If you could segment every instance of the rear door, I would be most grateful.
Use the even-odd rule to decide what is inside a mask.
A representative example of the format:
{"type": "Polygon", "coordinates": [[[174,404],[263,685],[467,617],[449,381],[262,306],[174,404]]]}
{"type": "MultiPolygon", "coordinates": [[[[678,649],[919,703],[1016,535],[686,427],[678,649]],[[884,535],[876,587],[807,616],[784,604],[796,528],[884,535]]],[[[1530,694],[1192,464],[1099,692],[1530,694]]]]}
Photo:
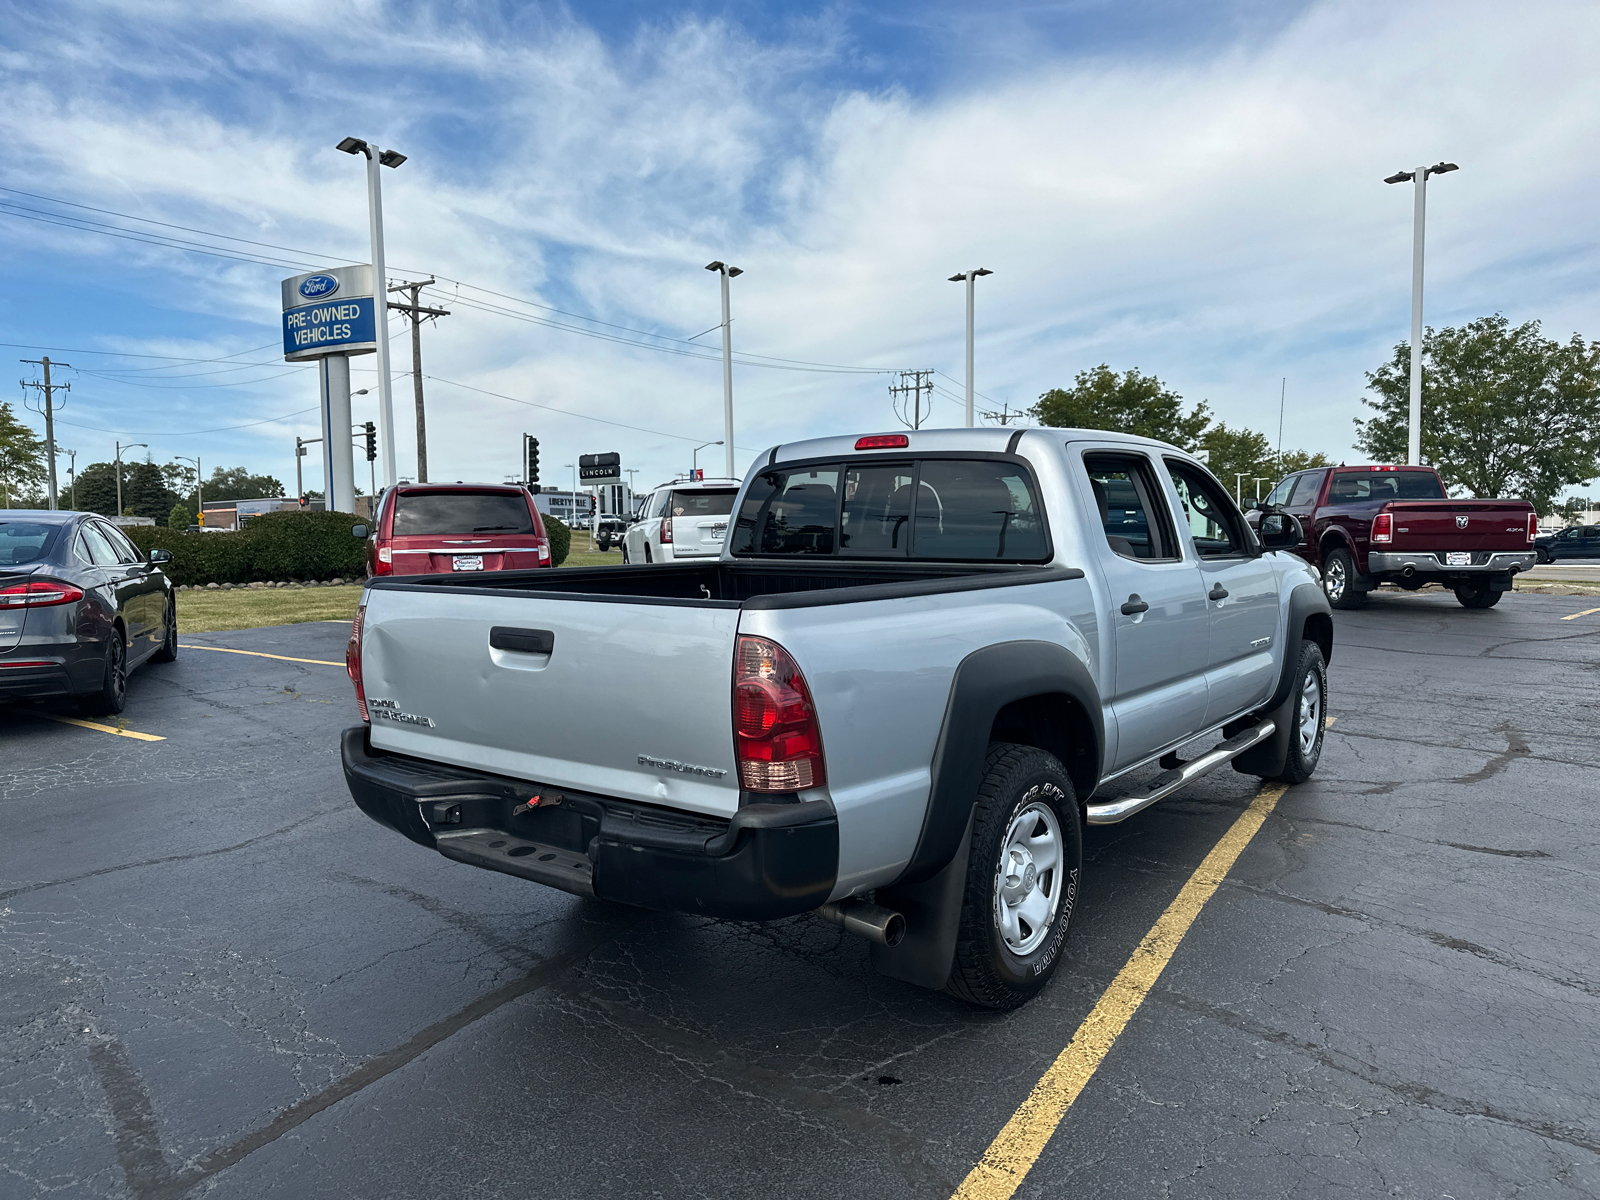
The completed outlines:
{"type": "Polygon", "coordinates": [[[668,511],[672,519],[674,555],[720,555],[725,542],[729,518],[737,488],[675,490],[672,494],[668,511]]]}
{"type": "Polygon", "coordinates": [[[1164,460],[1183,528],[1197,558],[1208,609],[1207,694],[1206,724],[1219,724],[1266,699],[1277,680],[1277,650],[1274,645],[1279,614],[1277,572],[1272,559],[1255,551],[1242,517],[1218,483],[1205,470],[1179,459],[1164,460]]]}
{"type": "Polygon", "coordinates": [[[519,490],[482,489],[441,489],[433,491],[407,489],[395,495],[390,542],[395,575],[487,571],[536,568],[548,561],[540,552],[544,542],[526,494],[519,490]]]}
{"type": "Polygon", "coordinates": [[[570,595],[557,598],[490,588],[420,586],[382,581],[368,590],[361,663],[375,747],[548,784],[727,816],[739,807],[731,711],[733,649],[740,605],[732,601],[638,602],[570,595]]]}
{"type": "Polygon", "coordinates": [[[1115,649],[1114,681],[1111,707],[1116,719],[1117,747],[1112,769],[1127,768],[1202,728],[1207,710],[1208,613],[1198,566],[1179,541],[1154,464],[1145,454],[1123,448],[1085,451],[1083,460],[1088,485],[1104,534],[1097,556],[1109,592],[1115,649]]]}

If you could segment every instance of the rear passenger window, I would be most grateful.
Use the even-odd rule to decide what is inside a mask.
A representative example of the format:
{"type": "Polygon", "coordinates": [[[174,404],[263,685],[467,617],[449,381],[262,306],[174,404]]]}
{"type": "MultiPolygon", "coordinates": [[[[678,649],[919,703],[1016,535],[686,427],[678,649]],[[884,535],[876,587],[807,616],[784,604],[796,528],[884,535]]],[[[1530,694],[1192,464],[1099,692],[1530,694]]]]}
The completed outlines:
{"type": "Polygon", "coordinates": [[[915,481],[915,465],[907,464],[846,469],[839,542],[840,554],[884,557],[902,557],[907,554],[911,539],[910,524],[915,481]]]}
{"type": "Polygon", "coordinates": [[[916,497],[912,551],[913,558],[969,561],[992,560],[1042,561],[1050,555],[1040,508],[1029,478],[1020,465],[999,460],[923,460],[916,497]]]}
{"type": "Polygon", "coordinates": [[[1143,457],[1105,454],[1085,456],[1085,464],[1108,546],[1116,553],[1127,558],[1146,560],[1177,558],[1170,527],[1147,464],[1143,457]]]}

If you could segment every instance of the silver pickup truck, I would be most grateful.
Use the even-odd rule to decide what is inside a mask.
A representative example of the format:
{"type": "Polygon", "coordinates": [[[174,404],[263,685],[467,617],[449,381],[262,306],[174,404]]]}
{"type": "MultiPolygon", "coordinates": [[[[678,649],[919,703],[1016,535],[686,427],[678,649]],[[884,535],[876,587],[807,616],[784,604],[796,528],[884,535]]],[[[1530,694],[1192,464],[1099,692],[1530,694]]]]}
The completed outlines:
{"type": "Polygon", "coordinates": [[[366,590],[347,653],[363,723],[343,734],[343,766],[356,803],[379,822],[448,857],[585,896],[666,911],[757,921],[815,911],[867,939],[881,972],[999,1010],[1024,1004],[1057,969],[1081,879],[1083,825],[1120,822],[1217,766],[1295,783],[1310,777],[1322,748],[1332,616],[1313,568],[1287,550],[1301,541],[1294,516],[1274,513],[1252,532],[1221,486],[1195,459],[1163,443],[1091,430],[959,429],[802,441],[764,452],[741,485],[721,557],[696,563],[374,579],[366,590]],[[1185,761],[1178,750],[1209,734],[1218,745],[1185,761]]]}

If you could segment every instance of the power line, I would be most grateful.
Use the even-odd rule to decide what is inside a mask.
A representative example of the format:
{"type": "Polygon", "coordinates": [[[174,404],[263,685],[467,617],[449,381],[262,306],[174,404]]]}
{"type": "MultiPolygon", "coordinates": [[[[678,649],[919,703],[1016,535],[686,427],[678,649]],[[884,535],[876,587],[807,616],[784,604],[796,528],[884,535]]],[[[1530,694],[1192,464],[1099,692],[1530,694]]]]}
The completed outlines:
{"type": "Polygon", "coordinates": [[[116,434],[165,437],[182,437],[241,429],[281,421],[313,411],[317,411],[318,405],[291,413],[237,425],[212,429],[185,431],[155,431],[110,429],[73,422],[57,418],[58,422],[80,428],[116,434]]]}

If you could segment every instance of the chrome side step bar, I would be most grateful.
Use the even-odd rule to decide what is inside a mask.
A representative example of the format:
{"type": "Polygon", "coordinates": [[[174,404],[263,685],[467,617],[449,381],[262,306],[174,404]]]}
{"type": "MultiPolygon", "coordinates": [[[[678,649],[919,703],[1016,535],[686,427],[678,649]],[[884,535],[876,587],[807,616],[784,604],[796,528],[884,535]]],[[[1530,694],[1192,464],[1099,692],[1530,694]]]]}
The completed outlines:
{"type": "Polygon", "coordinates": [[[1277,730],[1274,721],[1267,719],[1219,744],[1210,751],[1161,774],[1144,787],[1109,802],[1090,804],[1087,808],[1087,822],[1092,825],[1115,824],[1165,798],[1271,736],[1277,730]]]}

